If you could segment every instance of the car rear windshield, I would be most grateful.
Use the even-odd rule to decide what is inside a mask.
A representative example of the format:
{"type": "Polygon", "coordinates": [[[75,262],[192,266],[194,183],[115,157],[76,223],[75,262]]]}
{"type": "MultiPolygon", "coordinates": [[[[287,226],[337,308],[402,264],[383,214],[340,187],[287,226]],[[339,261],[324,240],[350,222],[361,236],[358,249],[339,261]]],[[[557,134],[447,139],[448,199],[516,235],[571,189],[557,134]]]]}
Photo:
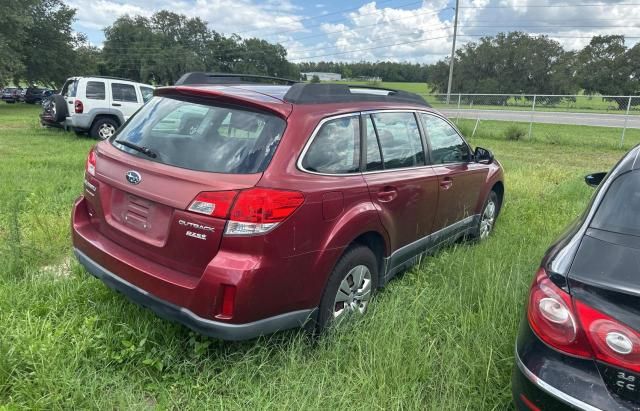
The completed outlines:
{"type": "Polygon", "coordinates": [[[164,97],[154,97],[112,138],[112,142],[117,148],[130,154],[150,160],[178,167],[200,171],[235,174],[246,174],[262,172],[268,165],[283,134],[286,123],[283,119],[270,114],[246,110],[236,107],[229,107],[204,104],[164,97]],[[116,142],[125,141],[141,147],[145,147],[155,154],[155,158],[116,142]]]}
{"type": "Polygon", "coordinates": [[[619,233],[640,236],[640,171],[634,171],[620,176],[613,181],[599,207],[590,225],[594,228],[619,233]]]}

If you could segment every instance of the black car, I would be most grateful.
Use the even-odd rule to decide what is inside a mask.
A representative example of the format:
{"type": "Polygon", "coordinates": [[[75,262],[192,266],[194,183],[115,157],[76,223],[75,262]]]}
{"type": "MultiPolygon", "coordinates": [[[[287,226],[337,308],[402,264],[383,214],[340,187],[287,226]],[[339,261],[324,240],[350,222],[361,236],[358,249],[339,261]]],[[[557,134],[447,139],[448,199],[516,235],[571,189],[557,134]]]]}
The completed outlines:
{"type": "Polygon", "coordinates": [[[608,174],[596,173],[585,177],[587,184],[599,187],[587,209],[548,250],[531,286],[526,316],[521,324],[516,344],[515,363],[512,379],[512,389],[515,405],[520,410],[553,410],[557,409],[614,410],[640,409],[640,158],[640,146],[635,146],[608,174]]]}
{"type": "Polygon", "coordinates": [[[9,87],[3,90],[1,97],[2,100],[8,103],[14,103],[18,101],[19,101],[19,97],[22,90],[22,89],[19,88],[9,87]]]}
{"type": "Polygon", "coordinates": [[[28,87],[24,95],[24,102],[31,104],[41,103],[43,99],[43,94],[50,89],[34,87],[28,87]]]}

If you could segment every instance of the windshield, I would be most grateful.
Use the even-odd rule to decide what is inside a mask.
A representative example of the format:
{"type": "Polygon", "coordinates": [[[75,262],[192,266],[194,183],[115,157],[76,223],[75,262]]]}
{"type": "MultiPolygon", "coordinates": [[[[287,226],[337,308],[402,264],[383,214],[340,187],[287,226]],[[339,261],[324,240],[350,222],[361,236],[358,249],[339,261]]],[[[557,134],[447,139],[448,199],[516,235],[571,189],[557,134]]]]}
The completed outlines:
{"type": "Polygon", "coordinates": [[[111,141],[115,147],[132,155],[174,166],[194,170],[220,173],[245,174],[263,172],[270,161],[285,129],[286,121],[273,115],[234,108],[201,104],[163,97],[154,97],[130,119],[111,141]],[[157,155],[154,159],[139,151],[116,142],[124,141],[149,150],[157,155]]]}
{"type": "Polygon", "coordinates": [[[622,175],[612,182],[595,215],[590,226],[599,229],[619,233],[640,236],[640,171],[633,171],[622,175]]]}

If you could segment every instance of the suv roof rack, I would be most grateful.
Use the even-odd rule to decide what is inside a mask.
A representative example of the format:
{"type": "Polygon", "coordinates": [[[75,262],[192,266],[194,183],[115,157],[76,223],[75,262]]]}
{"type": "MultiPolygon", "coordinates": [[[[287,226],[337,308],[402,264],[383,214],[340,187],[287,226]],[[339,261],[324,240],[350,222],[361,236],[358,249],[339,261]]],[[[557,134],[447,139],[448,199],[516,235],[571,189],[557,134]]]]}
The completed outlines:
{"type": "Polygon", "coordinates": [[[248,74],[230,73],[216,73],[194,72],[189,72],[180,77],[175,83],[176,86],[183,85],[187,85],[208,84],[212,85],[221,84],[260,84],[265,83],[290,85],[298,83],[298,82],[294,80],[270,76],[248,74]]]}
{"type": "Polygon", "coordinates": [[[309,104],[328,103],[372,101],[379,102],[393,102],[408,103],[431,107],[420,95],[406,91],[375,87],[371,87],[359,85],[337,84],[307,83],[297,83],[292,85],[284,97],[284,100],[296,104],[309,104]]]}
{"type": "Polygon", "coordinates": [[[84,76],[74,76],[80,78],[80,77],[85,78],[96,78],[107,79],[125,81],[136,83],[138,83],[137,81],[125,78],[111,76],[93,75],[88,75],[84,76]]]}

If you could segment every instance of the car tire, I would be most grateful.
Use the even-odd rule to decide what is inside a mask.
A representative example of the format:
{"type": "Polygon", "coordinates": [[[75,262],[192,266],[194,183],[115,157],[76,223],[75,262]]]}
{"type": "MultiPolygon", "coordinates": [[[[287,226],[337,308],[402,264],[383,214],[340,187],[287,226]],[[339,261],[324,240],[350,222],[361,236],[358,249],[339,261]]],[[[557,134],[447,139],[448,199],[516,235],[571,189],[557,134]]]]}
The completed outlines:
{"type": "Polygon", "coordinates": [[[62,95],[57,94],[53,96],[52,106],[51,108],[53,118],[55,122],[61,122],[65,120],[68,114],[67,103],[65,99],[62,95]]]}
{"type": "Polygon", "coordinates": [[[492,232],[496,222],[497,217],[498,217],[501,205],[499,198],[496,192],[492,190],[486,200],[482,210],[477,224],[470,238],[480,241],[485,240],[492,232]]]}
{"type": "Polygon", "coordinates": [[[117,122],[113,119],[108,117],[97,117],[94,121],[90,130],[89,135],[94,138],[98,139],[103,140],[110,138],[117,130],[119,126],[117,122]]]}
{"type": "Polygon", "coordinates": [[[337,321],[341,322],[354,314],[365,314],[372,296],[378,285],[378,262],[372,250],[362,245],[349,247],[340,258],[332,271],[324,291],[319,308],[317,319],[312,330],[316,335],[320,334],[337,321]]]}

